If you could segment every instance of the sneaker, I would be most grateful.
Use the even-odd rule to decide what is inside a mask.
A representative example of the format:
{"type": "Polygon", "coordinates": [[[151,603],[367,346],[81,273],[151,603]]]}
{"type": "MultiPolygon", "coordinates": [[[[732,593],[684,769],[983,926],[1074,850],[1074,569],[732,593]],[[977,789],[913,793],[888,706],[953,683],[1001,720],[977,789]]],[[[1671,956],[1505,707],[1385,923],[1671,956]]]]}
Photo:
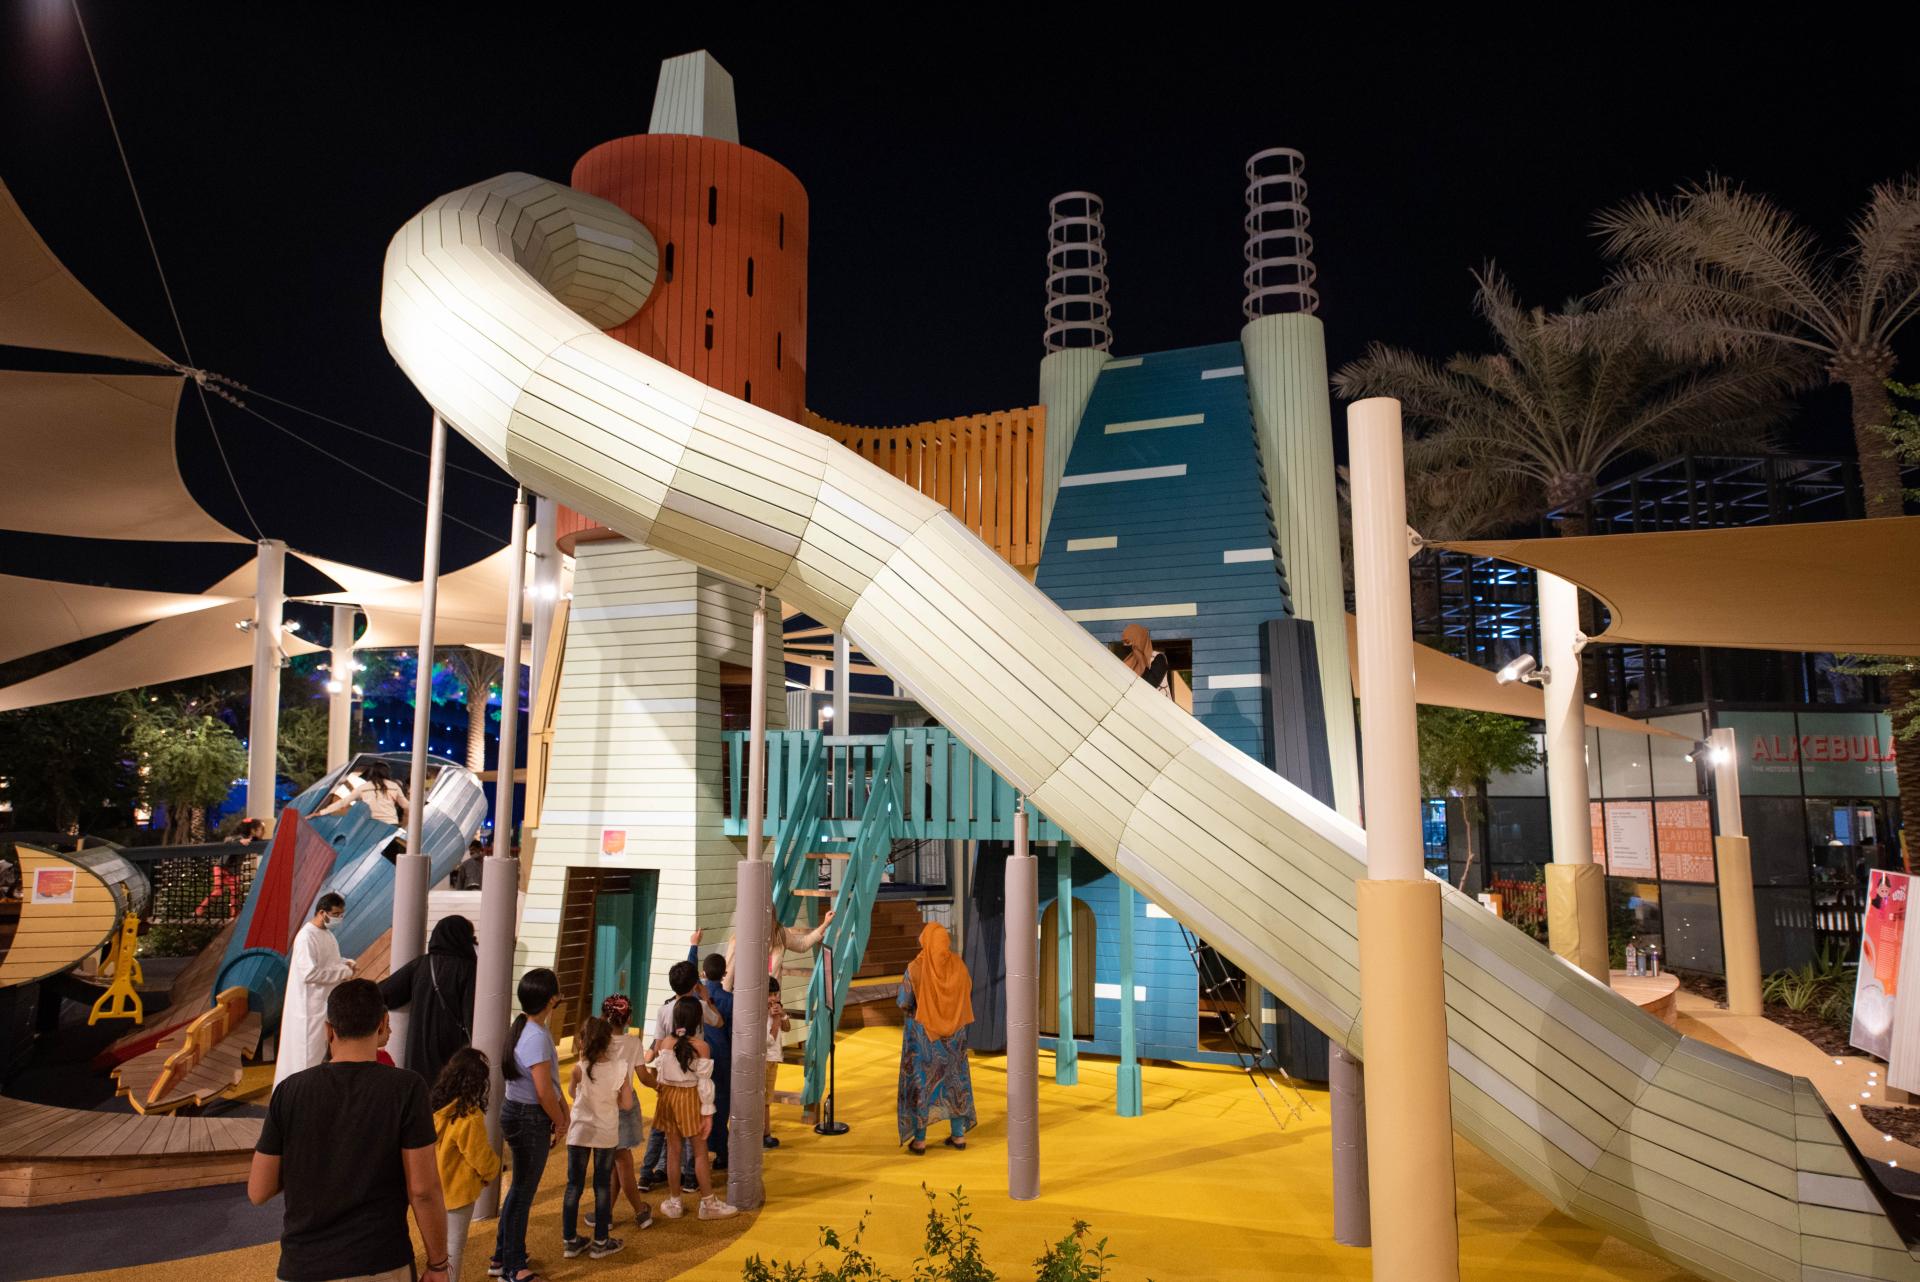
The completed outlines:
{"type": "Polygon", "coordinates": [[[774,1135],[768,1134],[763,1137],[763,1148],[768,1149],[777,1148],[781,1146],[781,1140],[774,1135]]]}
{"type": "Polygon", "coordinates": [[[698,1217],[703,1220],[714,1220],[727,1218],[738,1214],[738,1208],[726,1202],[716,1195],[701,1200],[698,1210],[698,1217]]]}
{"type": "Polygon", "coordinates": [[[637,1183],[639,1191],[643,1193],[650,1192],[656,1184],[664,1184],[664,1172],[643,1171],[638,1174],[637,1183]]]}
{"type": "Polygon", "coordinates": [[[504,1266],[497,1258],[489,1262],[487,1269],[487,1275],[491,1278],[500,1278],[504,1273],[504,1266]]]}
{"type": "Polygon", "coordinates": [[[623,1239],[610,1237],[602,1241],[592,1242],[588,1252],[591,1259],[601,1259],[619,1252],[624,1249],[625,1243],[623,1239]]]}
{"type": "MultiPolygon", "coordinates": [[[[682,1190],[692,1190],[697,1188],[699,1181],[693,1170],[689,1168],[682,1172],[680,1183],[682,1190]]],[[[661,1183],[665,1182],[663,1177],[661,1183]]]]}
{"type": "Polygon", "coordinates": [[[573,1259],[587,1252],[591,1244],[586,1237],[576,1237],[569,1239],[563,1239],[563,1256],[568,1259],[573,1259]]]}
{"type": "Polygon", "coordinates": [[[643,1231],[653,1226],[654,1220],[651,1208],[644,1204],[636,1214],[635,1221],[636,1230],[643,1231]]]}
{"type": "Polygon", "coordinates": [[[684,1206],[679,1197],[669,1197],[660,1204],[659,1210],[661,1214],[672,1219],[680,1218],[684,1213],[684,1206]]]}

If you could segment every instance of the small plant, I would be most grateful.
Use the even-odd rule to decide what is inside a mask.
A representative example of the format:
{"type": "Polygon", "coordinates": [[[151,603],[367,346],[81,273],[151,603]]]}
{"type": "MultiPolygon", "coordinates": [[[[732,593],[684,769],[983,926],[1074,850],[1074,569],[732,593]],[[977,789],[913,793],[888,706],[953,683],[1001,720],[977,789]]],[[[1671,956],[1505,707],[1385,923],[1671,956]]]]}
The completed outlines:
{"type": "Polygon", "coordinates": [[[839,1260],[831,1266],[810,1256],[795,1262],[764,1261],[756,1253],[743,1264],[742,1282],[902,1282],[897,1276],[883,1270],[876,1261],[862,1250],[861,1244],[871,1213],[870,1207],[861,1216],[850,1239],[844,1240],[832,1226],[820,1226],[820,1249],[840,1252],[839,1260]]]}
{"type": "Polygon", "coordinates": [[[912,1282],[996,1282],[997,1276],[986,1264],[981,1254],[978,1230],[973,1224],[970,1206],[962,1188],[956,1188],[949,1196],[952,1203],[952,1212],[942,1213],[936,1195],[923,1182],[922,1189],[929,1203],[922,1253],[915,1263],[912,1282]]]}
{"type": "Polygon", "coordinates": [[[1106,1252],[1107,1241],[1104,1237],[1092,1243],[1085,1241],[1091,1226],[1085,1221],[1076,1220],[1069,1234],[1048,1247],[1036,1261],[1035,1282],[1094,1282],[1107,1276],[1108,1256],[1106,1252]]]}

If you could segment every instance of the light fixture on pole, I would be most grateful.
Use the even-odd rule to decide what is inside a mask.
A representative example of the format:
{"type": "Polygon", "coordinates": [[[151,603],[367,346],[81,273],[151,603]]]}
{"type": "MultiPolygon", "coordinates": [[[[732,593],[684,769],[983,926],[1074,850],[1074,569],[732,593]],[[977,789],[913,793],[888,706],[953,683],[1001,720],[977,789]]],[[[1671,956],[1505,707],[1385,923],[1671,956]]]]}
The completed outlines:
{"type": "Polygon", "coordinates": [[[1531,654],[1523,653],[1504,665],[1495,675],[1496,683],[1503,686],[1518,683],[1531,684],[1544,687],[1551,679],[1551,668],[1542,668],[1531,654]]]}

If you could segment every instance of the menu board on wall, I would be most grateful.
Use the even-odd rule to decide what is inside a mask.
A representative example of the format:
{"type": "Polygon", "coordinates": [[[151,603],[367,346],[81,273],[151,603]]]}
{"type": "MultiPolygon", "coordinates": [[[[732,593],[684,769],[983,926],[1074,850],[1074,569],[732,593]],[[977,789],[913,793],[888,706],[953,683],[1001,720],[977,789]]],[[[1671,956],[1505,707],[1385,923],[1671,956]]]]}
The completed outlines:
{"type": "Polygon", "coordinates": [[[1876,869],[1870,872],[1852,1022],[1849,1040],[1853,1046],[1890,1061],[1891,1046],[1903,934],[1907,912],[1909,879],[1905,874],[1876,869]]]}
{"type": "Polygon", "coordinates": [[[1594,800],[1590,804],[1591,848],[1593,861],[1600,866],[1604,873],[1607,869],[1607,855],[1606,836],[1602,803],[1594,800]]]}
{"type": "Polygon", "coordinates": [[[1653,807],[1651,801],[1605,802],[1607,870],[1611,876],[1652,878],[1657,877],[1654,848],[1653,807]]]}
{"type": "Polygon", "coordinates": [[[1655,802],[1655,823],[1661,876],[1667,880],[1706,883],[1714,883],[1716,871],[1711,817],[1708,801],[1689,798],[1685,800],[1663,800],[1655,802]]]}

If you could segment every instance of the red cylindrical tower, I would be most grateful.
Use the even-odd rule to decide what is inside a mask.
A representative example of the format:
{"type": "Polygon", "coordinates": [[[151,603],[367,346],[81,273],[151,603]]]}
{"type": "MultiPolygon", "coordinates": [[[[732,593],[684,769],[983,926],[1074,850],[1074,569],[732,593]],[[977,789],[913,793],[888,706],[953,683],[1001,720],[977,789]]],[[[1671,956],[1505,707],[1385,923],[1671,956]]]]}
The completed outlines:
{"type": "MultiPolygon", "coordinates": [[[[805,404],[808,203],[805,189],[788,169],[760,153],[725,139],[682,134],[640,134],[607,142],[586,153],[574,167],[570,183],[577,189],[613,202],[648,226],[661,250],[660,272],[647,302],[629,321],[606,332],[619,340],[715,388],[798,421],[805,404]]],[[[571,510],[562,510],[556,529],[566,548],[598,528],[571,510]]]]}

